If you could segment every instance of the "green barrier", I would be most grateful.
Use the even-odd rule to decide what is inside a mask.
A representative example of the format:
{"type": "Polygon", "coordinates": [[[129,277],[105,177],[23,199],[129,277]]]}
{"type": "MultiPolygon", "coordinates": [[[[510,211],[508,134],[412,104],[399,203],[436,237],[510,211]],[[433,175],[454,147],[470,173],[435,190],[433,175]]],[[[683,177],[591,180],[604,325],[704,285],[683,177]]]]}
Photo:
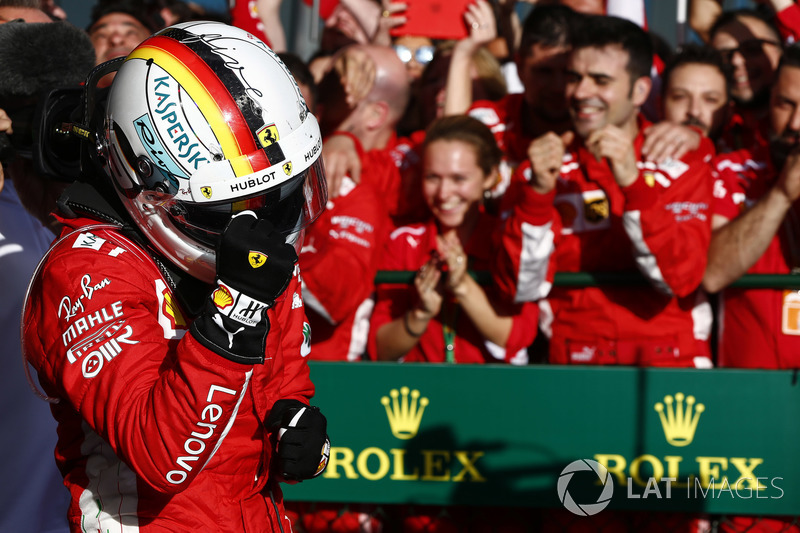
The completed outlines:
{"type": "MultiPolygon", "coordinates": [[[[632,272],[611,272],[601,273],[579,272],[564,272],[556,273],[554,279],[554,285],[561,286],[583,287],[600,285],[641,286],[650,283],[637,271],[632,272]]],[[[731,287],[740,288],[777,288],[800,289],[800,274],[748,274],[731,284],[731,287]]],[[[412,283],[416,271],[379,271],[375,279],[376,283],[412,283]]],[[[470,271],[471,275],[481,284],[486,285],[492,280],[489,272],[481,271],[470,271]]]]}
{"type": "Polygon", "coordinates": [[[284,488],[287,499],[301,501],[562,507],[562,500],[588,510],[608,506],[613,509],[697,511],[727,514],[797,514],[800,509],[800,388],[795,371],[704,370],[601,367],[402,364],[386,363],[312,363],[310,372],[318,390],[314,402],[327,415],[332,446],[329,467],[320,478],[284,488]],[[591,468],[594,462],[604,465],[610,473],[604,484],[591,468]]]}

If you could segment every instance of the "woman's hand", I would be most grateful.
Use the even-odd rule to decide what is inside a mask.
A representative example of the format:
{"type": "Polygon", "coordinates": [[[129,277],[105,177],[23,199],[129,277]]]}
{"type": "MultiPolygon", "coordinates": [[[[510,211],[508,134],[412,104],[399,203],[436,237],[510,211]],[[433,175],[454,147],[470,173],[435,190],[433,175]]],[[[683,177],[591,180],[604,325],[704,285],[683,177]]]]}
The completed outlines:
{"type": "Polygon", "coordinates": [[[469,36],[459,41],[456,46],[460,46],[464,47],[472,53],[481,46],[487,45],[497,37],[496,21],[493,8],[491,3],[485,0],[477,0],[474,4],[469,4],[464,14],[464,18],[469,29],[469,36]]]}
{"type": "Polygon", "coordinates": [[[377,29],[371,41],[374,44],[384,46],[392,46],[391,30],[396,27],[404,24],[408,21],[405,15],[407,4],[399,2],[394,2],[382,0],[382,13],[377,25],[377,29]]]}
{"type": "Polygon", "coordinates": [[[446,289],[457,298],[462,297],[466,294],[470,277],[468,274],[468,258],[458,237],[454,233],[447,236],[437,236],[437,246],[448,267],[448,272],[445,284],[446,289]]]}
{"type": "Polygon", "coordinates": [[[442,293],[439,288],[439,284],[441,277],[441,273],[439,269],[440,259],[435,256],[421,267],[414,279],[414,284],[417,291],[418,299],[418,303],[411,311],[417,319],[429,319],[435,316],[440,312],[443,299],[442,293]]]}

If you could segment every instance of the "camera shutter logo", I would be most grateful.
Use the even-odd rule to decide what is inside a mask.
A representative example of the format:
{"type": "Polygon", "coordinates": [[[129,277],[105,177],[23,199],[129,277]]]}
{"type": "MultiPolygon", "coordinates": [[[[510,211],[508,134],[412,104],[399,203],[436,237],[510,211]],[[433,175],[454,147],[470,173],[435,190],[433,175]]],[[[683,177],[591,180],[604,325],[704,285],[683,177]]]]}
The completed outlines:
{"type": "Polygon", "coordinates": [[[558,480],[557,489],[559,499],[567,510],[579,516],[592,516],[602,511],[610,502],[613,495],[614,487],[613,480],[608,471],[603,465],[595,461],[588,459],[581,459],[573,462],[566,466],[562,471],[558,480]],[[603,485],[603,489],[596,503],[579,504],[573,500],[567,488],[575,472],[581,471],[594,471],[603,485]]]}

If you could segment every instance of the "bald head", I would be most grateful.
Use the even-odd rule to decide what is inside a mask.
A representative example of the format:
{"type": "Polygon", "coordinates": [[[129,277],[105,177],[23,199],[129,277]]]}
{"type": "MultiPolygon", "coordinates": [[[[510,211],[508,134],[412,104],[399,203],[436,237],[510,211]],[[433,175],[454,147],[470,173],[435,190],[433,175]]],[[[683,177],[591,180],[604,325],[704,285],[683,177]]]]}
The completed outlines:
{"type": "Polygon", "coordinates": [[[0,6],[0,23],[5,23],[14,20],[21,19],[29,23],[46,23],[53,22],[52,18],[46,13],[40,9],[29,7],[0,6]]]}
{"type": "Polygon", "coordinates": [[[410,82],[405,64],[399,58],[393,49],[387,46],[367,45],[355,45],[348,47],[356,51],[361,51],[371,58],[375,66],[375,78],[372,88],[365,97],[367,101],[382,101],[387,103],[394,119],[398,120],[403,115],[409,99],[410,82]]]}

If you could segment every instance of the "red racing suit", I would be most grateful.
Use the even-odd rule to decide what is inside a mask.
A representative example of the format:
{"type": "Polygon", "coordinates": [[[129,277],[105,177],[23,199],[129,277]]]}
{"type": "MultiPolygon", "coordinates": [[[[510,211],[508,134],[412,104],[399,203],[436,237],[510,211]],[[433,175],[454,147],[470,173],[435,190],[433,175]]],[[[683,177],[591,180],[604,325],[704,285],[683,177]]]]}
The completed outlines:
{"type": "MultiPolygon", "coordinates": [[[[443,316],[449,305],[455,310],[455,321],[454,356],[457,363],[507,362],[517,364],[526,364],[528,360],[527,347],[535,340],[538,309],[534,304],[526,303],[510,307],[509,315],[513,316],[512,330],[505,348],[486,341],[468,317],[458,312],[456,303],[444,301],[440,314],[431,320],[418,342],[403,358],[404,362],[445,362],[444,320],[443,316]]],[[[435,221],[432,217],[428,222],[409,225],[395,229],[389,237],[382,258],[380,270],[416,271],[429,260],[433,251],[437,249],[436,239],[437,231],[435,221]]],[[[378,286],[376,306],[372,316],[369,339],[369,356],[376,359],[376,347],[375,334],[381,326],[405,314],[414,304],[415,288],[407,284],[384,284],[378,286]]],[[[469,268],[477,271],[488,270],[493,251],[487,244],[494,242],[492,237],[500,224],[496,218],[483,213],[468,243],[464,246],[469,262],[469,268]]],[[[500,304],[500,295],[491,287],[485,287],[489,299],[495,304],[500,304]]]]}
{"type": "Polygon", "coordinates": [[[527,151],[534,138],[525,132],[525,105],[524,94],[520,93],[508,94],[498,101],[479,100],[473,103],[469,110],[468,115],[484,123],[493,134],[498,146],[504,154],[499,166],[498,181],[488,193],[487,198],[487,206],[495,212],[504,212],[510,210],[516,196],[514,178],[515,171],[521,164],[527,160],[527,151]]]}
{"type": "MultiPolygon", "coordinates": [[[[720,295],[720,319],[718,357],[719,365],[726,367],[787,369],[800,367],[800,291],[785,289],[749,289],[727,288],[720,295]]],[[[714,214],[732,220],[755,203],[774,185],[778,174],[772,163],[767,149],[763,147],[754,151],[742,150],[718,156],[715,160],[714,214]]],[[[787,216],[779,231],[775,234],[764,253],[747,272],[752,273],[786,274],[792,272],[792,255],[800,255],[798,239],[800,228],[796,217],[787,216]]],[[[800,203],[794,203],[793,212],[800,213],[800,203]]]]}
{"type": "MultiPolygon", "coordinates": [[[[641,148],[648,123],[639,118],[639,133],[634,142],[640,174],[631,186],[619,188],[606,162],[596,160],[577,139],[567,150],[555,190],[544,196],[525,186],[519,188],[518,201],[506,224],[502,248],[493,266],[498,284],[518,301],[540,301],[540,327],[550,338],[550,362],[558,364],[617,364],[651,366],[709,366],[708,338],[711,325],[711,309],[698,289],[703,276],[710,237],[710,211],[712,184],[709,162],[714,149],[706,138],[700,148],[681,159],[660,165],[642,160],[641,148]],[[632,272],[638,269],[648,281],[647,287],[551,287],[554,272],[632,272]]],[[[521,180],[530,180],[530,162],[520,166],[521,180]]]]}
{"type": "Polygon", "coordinates": [[[374,304],[374,280],[389,221],[379,194],[367,182],[356,186],[347,176],[343,181],[338,197],[329,200],[326,210],[307,230],[300,258],[303,275],[303,287],[304,299],[311,328],[311,359],[324,360],[357,361],[365,354],[370,317],[374,304]]]}
{"type": "Polygon", "coordinates": [[[737,109],[731,115],[721,134],[717,144],[718,153],[731,152],[744,149],[759,151],[769,148],[769,124],[768,117],[761,117],[751,109],[737,109]]]}
{"type": "Polygon", "coordinates": [[[479,100],[473,103],[467,114],[485,124],[492,132],[498,145],[512,166],[514,168],[527,159],[527,150],[533,138],[526,135],[523,129],[523,115],[524,93],[516,93],[507,95],[498,101],[479,100]]]}
{"type": "Polygon", "coordinates": [[[72,498],[68,514],[73,532],[242,531],[282,531],[291,531],[284,514],[281,492],[269,471],[273,448],[265,422],[276,399],[294,399],[307,403],[314,391],[300,346],[304,344],[304,311],[300,294],[299,267],[283,295],[268,312],[271,327],[266,342],[266,362],[262,365],[246,365],[229,361],[202,346],[187,329],[191,320],[176,298],[169,280],[142,247],[118,232],[119,227],[81,218],[62,221],[68,225],[46,258],[32,284],[23,321],[26,356],[36,370],[44,393],[59,400],[51,408],[59,426],[56,459],[72,498]]]}

